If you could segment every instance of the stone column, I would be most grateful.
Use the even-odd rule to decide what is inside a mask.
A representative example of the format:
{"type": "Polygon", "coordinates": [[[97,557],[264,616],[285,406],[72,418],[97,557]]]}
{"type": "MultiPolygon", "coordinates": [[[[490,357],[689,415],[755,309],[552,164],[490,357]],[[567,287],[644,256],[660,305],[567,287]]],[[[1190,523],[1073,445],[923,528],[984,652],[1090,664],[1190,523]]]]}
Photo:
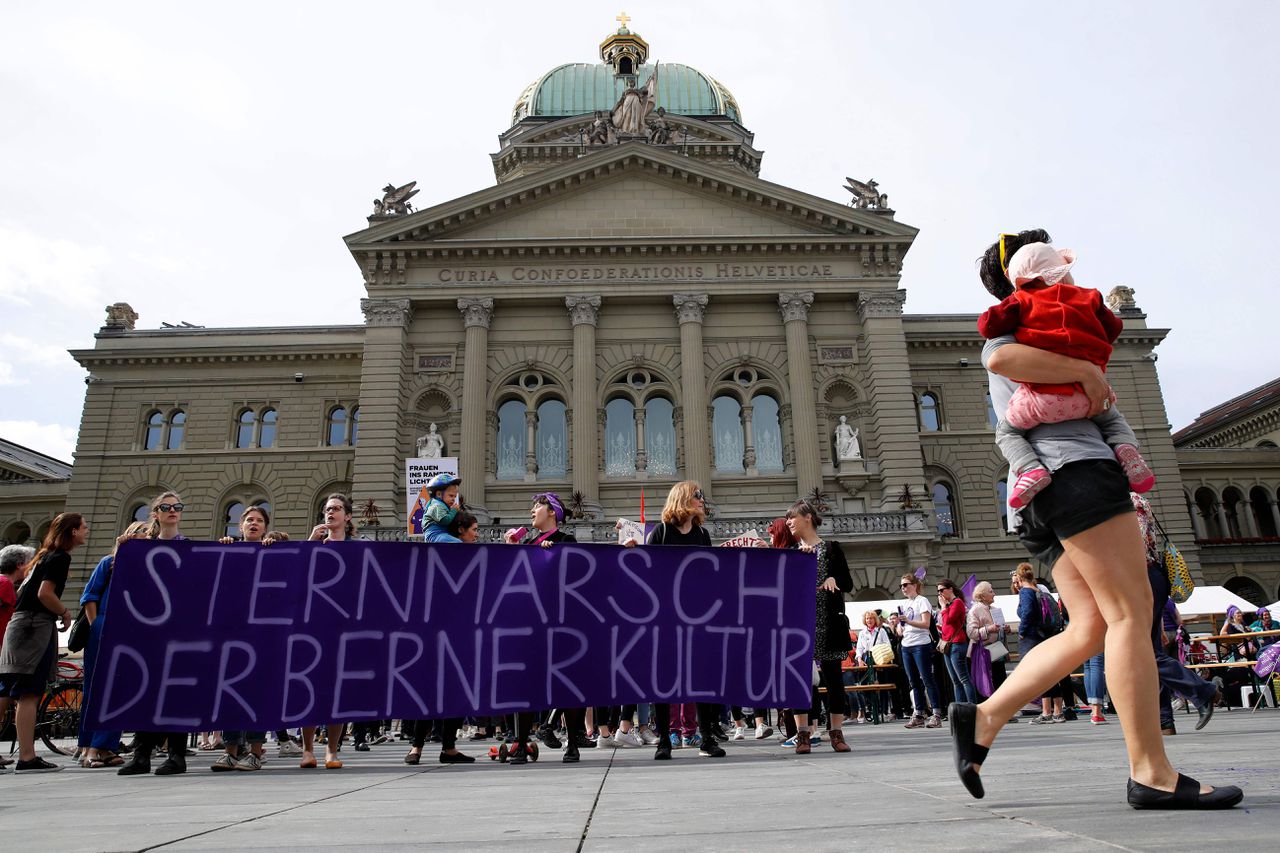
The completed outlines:
{"type": "Polygon", "coordinates": [[[789,382],[792,405],[793,434],[798,494],[803,495],[814,489],[821,489],[822,481],[819,459],[813,369],[809,355],[807,316],[815,295],[810,291],[779,292],[778,299],[779,308],[785,327],[789,382]]]}
{"type": "Polygon", "coordinates": [[[1260,536],[1260,532],[1258,528],[1256,519],[1254,515],[1251,501],[1246,497],[1237,503],[1236,510],[1240,526],[1242,537],[1256,537],[1260,536]]]}
{"type": "Polygon", "coordinates": [[[354,454],[352,494],[353,502],[357,507],[372,497],[384,511],[381,524],[390,528],[405,522],[405,495],[400,485],[403,469],[402,452],[398,445],[400,418],[406,404],[405,387],[408,370],[407,329],[412,317],[412,304],[408,298],[384,299],[365,298],[360,301],[366,324],[360,387],[361,428],[354,454]]]}
{"type": "Polygon", "coordinates": [[[685,465],[684,476],[699,483],[705,493],[710,494],[711,489],[710,446],[708,438],[708,422],[705,398],[706,392],[702,323],[709,298],[706,293],[678,293],[673,295],[676,317],[680,327],[681,355],[681,377],[684,406],[683,438],[685,465]]]}
{"type": "Polygon", "coordinates": [[[1204,515],[1199,505],[1193,502],[1191,505],[1191,515],[1194,537],[1199,540],[1207,538],[1207,530],[1204,515]]]}
{"type": "Polygon", "coordinates": [[[645,420],[646,414],[644,406],[640,405],[634,408],[634,415],[636,439],[636,451],[635,464],[637,475],[642,478],[647,477],[647,456],[645,444],[645,420]]]}
{"type": "Polygon", "coordinates": [[[917,501],[927,497],[915,400],[901,315],[906,293],[902,290],[863,292],[859,294],[857,306],[864,336],[866,356],[864,372],[871,412],[864,424],[864,434],[874,434],[876,442],[864,441],[863,447],[876,446],[881,473],[880,511],[899,512],[899,499],[905,486],[909,486],[917,501]]]}
{"type": "Polygon", "coordinates": [[[525,482],[536,482],[538,466],[537,461],[537,426],[538,418],[536,410],[530,409],[525,412],[527,434],[526,439],[525,482]]]}
{"type": "Polygon", "coordinates": [[[596,407],[596,327],[601,300],[600,295],[566,296],[565,301],[573,327],[572,405],[576,415],[573,421],[571,472],[573,489],[583,494],[585,507],[594,513],[602,510],[598,501],[600,469],[597,463],[597,436],[595,420],[589,415],[596,407]]]}
{"type": "Polygon", "coordinates": [[[742,461],[745,473],[755,476],[758,472],[756,467],[757,459],[754,444],[753,415],[753,407],[748,404],[741,407],[740,419],[743,427],[744,445],[744,451],[742,461]]]}
{"type": "Polygon", "coordinates": [[[1277,532],[1280,533],[1280,507],[1278,504],[1276,499],[1269,496],[1268,501],[1269,509],[1277,532]]]}
{"type": "Polygon", "coordinates": [[[456,306],[461,313],[465,328],[465,333],[461,444],[459,467],[463,482],[464,493],[470,510],[485,524],[491,519],[484,504],[486,479],[490,472],[486,457],[486,450],[489,437],[496,434],[496,415],[493,419],[494,428],[490,429],[487,414],[487,377],[488,335],[494,304],[492,298],[459,298],[456,306]]]}
{"type": "Polygon", "coordinates": [[[1233,538],[1224,502],[1220,500],[1215,503],[1215,507],[1219,522],[1220,532],[1221,537],[1225,539],[1233,538]]]}

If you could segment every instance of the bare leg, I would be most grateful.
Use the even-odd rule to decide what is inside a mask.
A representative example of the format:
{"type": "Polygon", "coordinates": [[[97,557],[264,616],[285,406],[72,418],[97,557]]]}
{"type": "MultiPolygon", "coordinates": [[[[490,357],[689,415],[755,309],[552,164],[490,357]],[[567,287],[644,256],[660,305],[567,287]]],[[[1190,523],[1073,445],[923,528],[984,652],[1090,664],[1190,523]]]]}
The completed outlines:
{"type": "MultiPolygon", "coordinates": [[[[975,740],[989,746],[1003,723],[1022,705],[1060,680],[1076,666],[1099,651],[1104,638],[1108,684],[1124,733],[1132,778],[1141,784],[1172,792],[1179,777],[1167,758],[1159,730],[1157,673],[1150,643],[1152,596],[1146,576],[1144,548],[1132,513],[1113,518],[1063,542],[1065,554],[1053,567],[1054,578],[1073,616],[1066,631],[1039,644],[1015,669],[998,691],[978,708],[975,740]]],[[[1213,789],[1202,785],[1202,793],[1213,789]]]]}
{"type": "Polygon", "coordinates": [[[302,746],[303,752],[301,764],[305,765],[309,764],[314,765],[315,760],[314,753],[314,740],[316,731],[316,727],[312,726],[309,727],[305,726],[302,729],[302,746]]]}
{"type": "Polygon", "coordinates": [[[19,761],[29,761],[35,759],[35,726],[38,710],[39,694],[29,694],[18,697],[15,715],[15,725],[19,746],[19,761]]]}
{"type": "Polygon", "coordinates": [[[343,731],[343,724],[331,724],[326,726],[326,761],[335,761],[338,757],[338,753],[343,731]]]}

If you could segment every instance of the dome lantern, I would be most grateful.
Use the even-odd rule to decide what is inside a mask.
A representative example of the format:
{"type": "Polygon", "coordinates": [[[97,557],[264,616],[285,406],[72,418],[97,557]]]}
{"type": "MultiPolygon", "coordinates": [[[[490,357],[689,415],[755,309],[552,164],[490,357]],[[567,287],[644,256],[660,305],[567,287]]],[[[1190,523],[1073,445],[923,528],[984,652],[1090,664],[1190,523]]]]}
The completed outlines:
{"type": "Polygon", "coordinates": [[[643,39],[629,30],[626,26],[630,19],[624,11],[616,18],[620,25],[617,30],[603,41],[600,46],[600,55],[603,62],[611,66],[616,76],[634,77],[639,66],[644,64],[648,56],[649,46],[643,39]]]}

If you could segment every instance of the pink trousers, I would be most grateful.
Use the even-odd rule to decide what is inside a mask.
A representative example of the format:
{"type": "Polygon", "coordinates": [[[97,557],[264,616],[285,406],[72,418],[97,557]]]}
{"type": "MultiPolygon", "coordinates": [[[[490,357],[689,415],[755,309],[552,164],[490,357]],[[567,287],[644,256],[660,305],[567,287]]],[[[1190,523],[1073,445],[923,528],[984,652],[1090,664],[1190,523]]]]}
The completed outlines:
{"type": "MultiPolygon", "coordinates": [[[[1069,395],[1037,392],[1024,384],[1019,384],[1009,403],[1006,419],[1011,426],[1021,430],[1028,430],[1042,424],[1058,423],[1086,418],[1091,402],[1085,394],[1078,392],[1069,395]]],[[[1117,400],[1113,391],[1109,396],[1112,404],[1117,400]]]]}

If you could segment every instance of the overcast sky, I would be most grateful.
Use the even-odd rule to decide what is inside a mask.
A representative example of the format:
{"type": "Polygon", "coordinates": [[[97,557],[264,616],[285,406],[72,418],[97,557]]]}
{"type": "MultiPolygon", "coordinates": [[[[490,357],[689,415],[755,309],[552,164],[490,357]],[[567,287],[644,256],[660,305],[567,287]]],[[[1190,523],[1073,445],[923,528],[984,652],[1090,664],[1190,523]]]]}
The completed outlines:
{"type": "MultiPolygon", "coordinates": [[[[593,60],[619,9],[597,2],[486,3],[103,3],[7,4],[0,16],[0,312],[0,436],[70,461],[83,401],[83,373],[65,350],[91,347],[108,302],[127,301],[140,313],[140,329],[184,321],[207,326],[358,323],[363,280],[340,238],[361,228],[382,185],[418,180],[420,209],[494,184],[490,155],[523,87],[558,63],[593,60]]],[[[1158,365],[1172,425],[1182,428],[1201,411],[1280,375],[1275,354],[1276,281],[1280,51],[1276,50],[1278,3],[1078,2],[1066,4],[921,2],[682,2],[625,6],[655,60],[687,63],[719,79],[734,93],[764,158],[762,178],[844,203],[843,177],[877,178],[901,220],[921,229],[901,277],[910,313],[979,312],[991,302],[974,275],[974,259],[999,231],[1045,226],[1059,245],[1077,249],[1076,282],[1103,290],[1128,284],[1152,326],[1171,328],[1158,365]]]]}

